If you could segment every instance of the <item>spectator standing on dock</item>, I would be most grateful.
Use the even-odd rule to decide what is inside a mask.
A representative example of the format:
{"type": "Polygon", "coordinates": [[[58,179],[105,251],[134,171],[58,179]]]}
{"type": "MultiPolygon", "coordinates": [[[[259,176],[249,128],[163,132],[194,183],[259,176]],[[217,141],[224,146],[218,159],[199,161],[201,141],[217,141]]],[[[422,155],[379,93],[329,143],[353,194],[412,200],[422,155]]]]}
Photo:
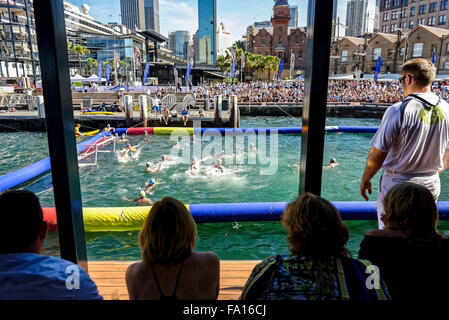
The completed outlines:
{"type": "Polygon", "coordinates": [[[142,261],[131,265],[126,272],[126,282],[130,300],[216,300],[219,294],[220,280],[220,266],[219,259],[214,252],[198,252],[194,251],[197,233],[196,224],[192,216],[183,203],[173,198],[166,197],[154,204],[139,235],[139,239],[142,255],[142,261]]]}
{"type": "Polygon", "coordinates": [[[342,220],[336,208],[327,200],[309,193],[304,193],[286,207],[281,219],[282,223],[287,228],[290,254],[273,256],[264,260],[255,266],[242,292],[240,299],[245,300],[384,300],[389,299],[389,293],[379,275],[372,275],[377,278],[376,286],[368,287],[370,271],[373,266],[368,261],[352,259],[348,251],[345,247],[349,237],[348,229],[342,220]]]}
{"type": "Polygon", "coordinates": [[[31,192],[22,190],[8,191],[0,194],[0,212],[2,219],[0,237],[0,300],[97,300],[102,299],[98,292],[96,285],[85,271],[79,266],[61,258],[40,255],[47,235],[47,224],[43,219],[43,213],[38,197],[31,192]]]}
{"type": "Polygon", "coordinates": [[[402,182],[413,182],[426,186],[431,192],[436,202],[440,194],[440,181],[439,174],[449,166],[449,105],[442,98],[431,92],[431,86],[435,77],[435,68],[430,61],[423,59],[411,59],[404,64],[400,80],[405,98],[402,102],[397,103],[387,109],[384,115],[380,126],[370,143],[372,147],[367,160],[360,187],[360,193],[364,199],[368,200],[366,190],[370,195],[372,190],[370,181],[378,171],[382,171],[377,201],[377,211],[379,228],[383,230],[384,224],[381,218],[384,213],[383,199],[388,191],[396,184],[402,182]]]}

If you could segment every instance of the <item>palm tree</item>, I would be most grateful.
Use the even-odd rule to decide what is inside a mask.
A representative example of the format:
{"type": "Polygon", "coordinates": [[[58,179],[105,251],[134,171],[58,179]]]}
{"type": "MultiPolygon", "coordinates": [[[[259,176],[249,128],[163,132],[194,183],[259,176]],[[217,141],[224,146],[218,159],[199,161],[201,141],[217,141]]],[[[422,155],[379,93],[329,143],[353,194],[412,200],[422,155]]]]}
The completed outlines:
{"type": "Polygon", "coordinates": [[[89,73],[92,73],[92,69],[99,66],[99,62],[98,61],[94,59],[89,57],[89,58],[86,59],[86,60],[88,67],[89,73]]]}
{"type": "Polygon", "coordinates": [[[120,61],[119,66],[122,82],[123,80],[125,75],[124,72],[126,72],[127,68],[131,65],[129,64],[125,61],[120,61]]]}
{"type": "Polygon", "coordinates": [[[265,56],[264,59],[265,64],[264,69],[268,71],[268,78],[271,79],[271,71],[277,71],[280,63],[280,59],[278,57],[272,56],[265,56]]]}
{"type": "Polygon", "coordinates": [[[81,60],[84,55],[89,54],[90,54],[90,50],[83,46],[78,45],[74,46],[70,43],[69,42],[68,46],[71,50],[71,51],[77,55],[79,64],[80,73],[81,75],[82,66],[82,62],[81,60]]]}

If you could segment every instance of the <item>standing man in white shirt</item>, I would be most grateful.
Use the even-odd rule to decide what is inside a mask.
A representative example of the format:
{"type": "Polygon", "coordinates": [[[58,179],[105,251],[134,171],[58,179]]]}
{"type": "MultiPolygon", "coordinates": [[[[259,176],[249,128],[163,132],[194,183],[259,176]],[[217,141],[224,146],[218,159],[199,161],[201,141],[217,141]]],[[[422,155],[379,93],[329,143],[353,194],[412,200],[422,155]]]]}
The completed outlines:
{"type": "Polygon", "coordinates": [[[387,109],[384,115],[380,126],[370,143],[372,147],[368,157],[360,187],[360,192],[363,198],[368,201],[366,190],[370,195],[372,190],[370,181],[378,171],[382,170],[377,201],[377,211],[379,228],[383,229],[384,225],[381,219],[384,212],[383,199],[387,192],[396,184],[404,182],[411,182],[423,185],[431,191],[436,202],[440,194],[440,181],[439,174],[449,166],[449,105],[440,97],[431,92],[431,86],[435,78],[435,68],[429,60],[423,59],[411,59],[404,64],[400,80],[405,98],[402,102],[398,102],[387,109]]]}

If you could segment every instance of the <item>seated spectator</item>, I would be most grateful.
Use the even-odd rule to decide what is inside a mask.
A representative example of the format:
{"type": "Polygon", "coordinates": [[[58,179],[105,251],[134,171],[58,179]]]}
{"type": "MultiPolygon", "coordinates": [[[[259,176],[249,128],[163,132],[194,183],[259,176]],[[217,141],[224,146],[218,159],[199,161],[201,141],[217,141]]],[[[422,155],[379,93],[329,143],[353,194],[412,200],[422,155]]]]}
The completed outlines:
{"type": "Polygon", "coordinates": [[[370,275],[368,267],[372,267],[369,262],[350,258],[349,253],[345,246],[349,236],[348,230],[335,207],[327,200],[309,193],[305,193],[287,206],[282,216],[281,220],[288,232],[288,240],[290,247],[290,254],[273,256],[264,260],[255,267],[244,288],[240,299],[245,300],[342,300],[380,300],[389,299],[389,294],[384,284],[377,274],[370,275]],[[371,281],[368,277],[376,278],[378,281],[376,286],[370,288],[367,284],[371,281]]]}
{"type": "Polygon", "coordinates": [[[0,208],[2,219],[0,237],[0,300],[64,300],[77,299],[81,300],[96,299],[102,299],[98,292],[96,285],[82,268],[75,264],[60,258],[40,255],[47,233],[47,224],[43,220],[43,215],[39,200],[32,192],[21,190],[17,191],[8,191],[0,194],[0,208]]]}
{"type": "Polygon", "coordinates": [[[211,252],[195,252],[194,249],[197,232],[194,219],[183,203],[173,198],[166,197],[154,204],[139,235],[139,240],[142,253],[142,261],[131,265],[126,272],[126,281],[130,300],[146,299],[151,300],[216,300],[219,292],[219,260],[216,254],[211,252]]]}
{"type": "Polygon", "coordinates": [[[190,111],[185,107],[184,107],[181,113],[184,124],[185,127],[187,123],[187,122],[190,118],[190,111]]]}
{"type": "Polygon", "coordinates": [[[449,239],[437,232],[438,212],[433,196],[430,191],[423,186],[412,183],[402,183],[393,187],[386,195],[384,199],[385,214],[382,219],[385,224],[385,230],[372,230],[367,233],[361,244],[358,257],[369,260],[379,268],[381,276],[387,285],[393,299],[440,299],[446,296],[449,285],[449,276],[447,272],[449,265],[449,239]]]}

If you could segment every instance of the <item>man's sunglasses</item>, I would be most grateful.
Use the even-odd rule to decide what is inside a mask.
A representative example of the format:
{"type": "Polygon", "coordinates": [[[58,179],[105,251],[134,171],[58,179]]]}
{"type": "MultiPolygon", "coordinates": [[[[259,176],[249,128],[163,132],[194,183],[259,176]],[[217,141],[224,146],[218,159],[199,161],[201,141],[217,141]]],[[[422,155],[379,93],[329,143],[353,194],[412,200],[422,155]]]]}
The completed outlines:
{"type": "Polygon", "coordinates": [[[408,78],[406,77],[410,75],[406,75],[404,76],[403,76],[399,78],[399,82],[402,83],[404,79],[408,78]]]}

